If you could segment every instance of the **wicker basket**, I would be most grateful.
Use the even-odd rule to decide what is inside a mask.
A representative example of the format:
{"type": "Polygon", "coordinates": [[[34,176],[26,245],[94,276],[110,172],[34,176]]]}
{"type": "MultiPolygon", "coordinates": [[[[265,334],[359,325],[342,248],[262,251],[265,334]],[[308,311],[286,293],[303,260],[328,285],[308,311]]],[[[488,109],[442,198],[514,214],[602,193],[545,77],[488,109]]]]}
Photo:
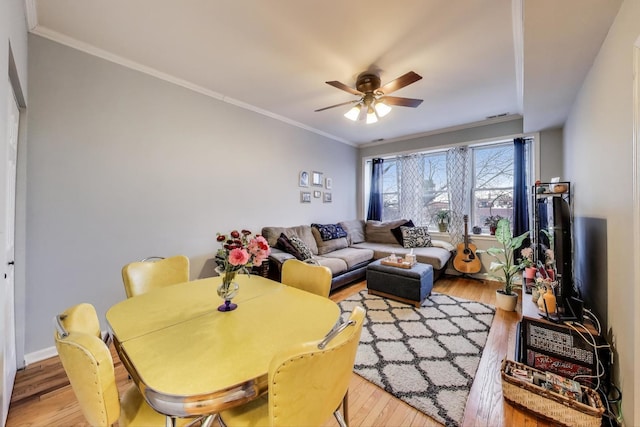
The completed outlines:
{"type": "Polygon", "coordinates": [[[537,370],[526,365],[505,359],[502,363],[501,373],[502,379],[503,396],[506,401],[520,409],[533,412],[539,417],[564,426],[587,426],[600,427],[604,408],[601,399],[597,392],[590,388],[581,385],[583,394],[586,394],[589,405],[574,400],[536,385],[514,377],[510,375],[511,370],[515,368],[525,370],[533,375],[534,372],[544,375],[544,372],[537,370]]]}

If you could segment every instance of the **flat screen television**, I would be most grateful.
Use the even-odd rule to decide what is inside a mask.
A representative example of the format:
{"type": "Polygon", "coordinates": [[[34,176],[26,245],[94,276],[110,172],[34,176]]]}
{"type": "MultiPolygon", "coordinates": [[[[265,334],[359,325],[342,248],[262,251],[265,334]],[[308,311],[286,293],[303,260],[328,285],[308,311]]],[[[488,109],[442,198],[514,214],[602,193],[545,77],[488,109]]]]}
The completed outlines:
{"type": "Polygon", "coordinates": [[[568,316],[572,313],[568,305],[577,294],[575,290],[573,281],[572,238],[572,223],[569,205],[563,197],[549,197],[537,200],[538,207],[539,234],[537,238],[537,259],[544,261],[546,250],[553,248],[557,274],[560,287],[555,291],[560,298],[558,302],[568,316]]]}
{"type": "Polygon", "coordinates": [[[567,313],[571,313],[568,303],[571,303],[571,298],[576,296],[573,280],[572,268],[572,241],[571,218],[568,202],[561,197],[553,197],[552,211],[553,213],[553,229],[554,250],[557,274],[560,285],[559,294],[562,299],[562,304],[567,313]]]}

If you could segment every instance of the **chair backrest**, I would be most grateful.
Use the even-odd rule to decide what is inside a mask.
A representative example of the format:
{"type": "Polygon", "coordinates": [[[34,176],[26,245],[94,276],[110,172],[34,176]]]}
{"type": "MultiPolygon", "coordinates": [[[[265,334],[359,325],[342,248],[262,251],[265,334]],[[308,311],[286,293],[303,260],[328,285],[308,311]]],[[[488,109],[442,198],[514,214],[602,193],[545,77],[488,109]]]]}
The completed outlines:
{"type": "Polygon", "coordinates": [[[332,274],[330,269],[324,266],[316,265],[303,262],[296,259],[291,259],[284,262],[282,267],[281,280],[283,284],[301,289],[321,296],[328,297],[331,289],[332,274]]]}
{"type": "Polygon", "coordinates": [[[346,325],[337,333],[330,333],[325,340],[300,344],[279,353],[271,361],[269,372],[268,401],[271,426],[314,425],[322,425],[340,405],[350,383],[365,314],[365,310],[357,305],[352,312],[346,325]],[[321,343],[326,344],[322,349],[318,348],[321,343]]]}
{"type": "Polygon", "coordinates": [[[178,255],[155,261],[147,261],[133,262],[124,266],[122,270],[122,275],[126,294],[128,298],[145,293],[158,288],[175,284],[189,281],[189,260],[186,256],[178,255]]]}
{"type": "MultiPolygon", "coordinates": [[[[92,332],[84,331],[80,328],[76,329],[76,320],[83,316],[60,318],[65,315],[59,315],[55,317],[56,327],[54,334],[55,342],[59,357],[66,372],[83,414],[89,423],[94,426],[108,426],[119,420],[120,410],[119,396],[115,377],[113,361],[110,350],[104,342],[92,332]],[[65,319],[70,326],[69,331],[64,327],[65,319]]],[[[83,305],[71,307],[67,312],[77,313],[90,311],[83,305]]],[[[95,322],[99,321],[96,315],[95,322]]]]}
{"type": "Polygon", "coordinates": [[[57,317],[57,321],[59,321],[60,327],[69,332],[80,332],[96,336],[100,339],[102,336],[99,321],[96,311],[93,305],[86,303],[81,303],[67,309],[57,317]]]}

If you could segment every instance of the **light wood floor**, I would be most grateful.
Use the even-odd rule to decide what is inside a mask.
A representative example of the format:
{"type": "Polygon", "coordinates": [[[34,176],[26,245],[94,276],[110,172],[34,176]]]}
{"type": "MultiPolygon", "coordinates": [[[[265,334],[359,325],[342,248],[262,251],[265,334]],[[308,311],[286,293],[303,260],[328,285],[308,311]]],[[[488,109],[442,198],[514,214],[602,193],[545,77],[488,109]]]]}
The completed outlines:
{"type": "MultiPolygon", "coordinates": [[[[505,355],[512,360],[515,349],[515,327],[521,316],[520,302],[516,312],[511,313],[497,310],[466,407],[463,426],[529,426],[547,427],[549,423],[531,416],[503,402],[500,375],[500,364],[505,355]]],[[[7,423],[7,427],[26,426],[82,426],[88,425],[81,413],[63,370],[57,358],[52,358],[29,366],[17,374],[7,423]]],[[[428,426],[440,424],[374,385],[354,374],[352,378],[349,393],[349,425],[353,427],[394,426],[428,426]]],[[[499,285],[495,283],[445,277],[437,280],[433,291],[495,305],[495,290],[499,285]]],[[[131,383],[124,368],[113,351],[118,387],[121,393],[129,387],[131,383]]],[[[339,290],[330,296],[332,300],[339,301],[365,288],[365,281],[339,290]]],[[[337,426],[336,421],[330,418],[324,426],[337,426]]]]}

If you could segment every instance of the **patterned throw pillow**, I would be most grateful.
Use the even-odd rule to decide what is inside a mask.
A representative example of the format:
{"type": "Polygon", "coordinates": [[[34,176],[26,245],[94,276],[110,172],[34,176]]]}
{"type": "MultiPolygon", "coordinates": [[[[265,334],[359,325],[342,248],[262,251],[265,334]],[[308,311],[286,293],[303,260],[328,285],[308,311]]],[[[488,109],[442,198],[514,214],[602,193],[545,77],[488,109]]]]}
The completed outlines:
{"type": "Polygon", "coordinates": [[[277,240],[277,244],[276,247],[283,250],[297,258],[297,259],[302,261],[304,259],[300,253],[296,248],[291,242],[289,238],[282,232],[277,240]]]}
{"type": "Polygon", "coordinates": [[[409,227],[414,227],[414,223],[410,220],[400,226],[399,226],[390,230],[393,235],[400,245],[404,246],[404,245],[401,228],[402,226],[409,227]]]}
{"type": "Polygon", "coordinates": [[[313,255],[310,248],[299,238],[296,236],[292,236],[288,239],[294,247],[295,247],[302,257],[301,260],[305,260],[313,258],[313,255]]]}
{"type": "Polygon", "coordinates": [[[310,225],[319,231],[323,241],[326,241],[344,237],[348,237],[346,231],[338,224],[318,224],[314,223],[310,225]]]}
{"type": "Polygon", "coordinates": [[[428,227],[411,227],[401,226],[400,228],[402,233],[403,241],[403,246],[406,248],[428,247],[432,247],[431,237],[428,230],[428,227]]]}

